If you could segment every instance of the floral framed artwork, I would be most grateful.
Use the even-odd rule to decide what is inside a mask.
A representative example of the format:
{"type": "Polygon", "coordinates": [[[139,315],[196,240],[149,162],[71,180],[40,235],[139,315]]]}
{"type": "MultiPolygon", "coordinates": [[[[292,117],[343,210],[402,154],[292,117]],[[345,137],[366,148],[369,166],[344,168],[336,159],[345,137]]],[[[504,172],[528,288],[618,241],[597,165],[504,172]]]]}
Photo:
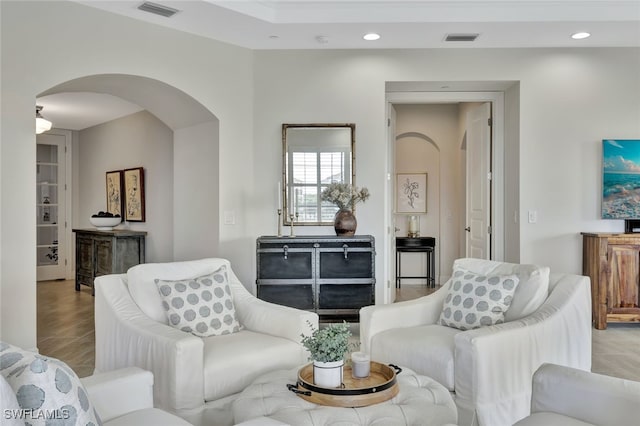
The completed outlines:
{"type": "Polygon", "coordinates": [[[427,213],[427,173],[398,173],[396,177],[396,213],[427,213]]]}
{"type": "Polygon", "coordinates": [[[145,220],[145,204],[144,181],[144,171],[143,167],[138,167],[124,170],[124,188],[125,210],[125,221],[144,222],[145,220]]]}
{"type": "Polygon", "coordinates": [[[124,200],[122,196],[123,190],[123,170],[118,170],[116,171],[112,171],[106,172],[106,196],[107,200],[106,207],[106,211],[114,215],[119,215],[123,218],[123,212],[124,200]]]}

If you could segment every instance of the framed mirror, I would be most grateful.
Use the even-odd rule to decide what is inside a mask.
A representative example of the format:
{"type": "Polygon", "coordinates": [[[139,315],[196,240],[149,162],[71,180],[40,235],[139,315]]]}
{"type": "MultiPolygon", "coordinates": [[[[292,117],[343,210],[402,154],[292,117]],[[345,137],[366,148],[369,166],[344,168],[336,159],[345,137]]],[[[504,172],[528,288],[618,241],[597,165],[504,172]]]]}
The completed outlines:
{"type": "Polygon", "coordinates": [[[283,201],[284,225],[290,225],[292,213],[296,225],[333,225],[334,217],[339,208],[335,205],[321,202],[321,192],[329,183],[339,182],[355,184],[354,158],[355,138],[355,124],[282,124],[283,153],[283,201]]]}

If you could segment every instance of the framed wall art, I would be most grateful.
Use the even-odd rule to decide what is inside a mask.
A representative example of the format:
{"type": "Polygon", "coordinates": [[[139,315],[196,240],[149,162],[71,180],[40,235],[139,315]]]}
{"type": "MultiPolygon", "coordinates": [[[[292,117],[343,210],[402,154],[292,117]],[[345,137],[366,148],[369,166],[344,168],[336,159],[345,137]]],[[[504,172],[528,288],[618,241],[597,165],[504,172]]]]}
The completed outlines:
{"type": "Polygon", "coordinates": [[[125,221],[144,222],[145,220],[145,204],[144,181],[144,171],[143,167],[138,167],[124,170],[124,186],[125,208],[125,221]]]}
{"type": "Polygon", "coordinates": [[[396,213],[427,213],[427,173],[398,173],[396,185],[396,213]]]}
{"type": "Polygon", "coordinates": [[[115,215],[119,215],[123,218],[123,212],[124,200],[122,196],[123,190],[123,181],[122,177],[123,173],[120,169],[116,171],[112,171],[106,172],[106,196],[107,200],[106,207],[106,211],[115,215]]]}

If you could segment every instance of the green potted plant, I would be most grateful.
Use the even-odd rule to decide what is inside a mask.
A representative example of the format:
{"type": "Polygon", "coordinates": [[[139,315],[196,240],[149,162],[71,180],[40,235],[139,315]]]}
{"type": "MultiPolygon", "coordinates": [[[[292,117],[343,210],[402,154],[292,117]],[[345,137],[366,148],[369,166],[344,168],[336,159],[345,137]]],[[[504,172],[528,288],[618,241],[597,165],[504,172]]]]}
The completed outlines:
{"type": "Polygon", "coordinates": [[[351,335],[347,322],[342,323],[331,324],[318,329],[314,329],[310,336],[302,335],[302,345],[310,352],[310,358],[313,362],[314,380],[314,384],[324,387],[331,388],[341,387],[345,354],[349,349],[349,338],[351,335]]]}

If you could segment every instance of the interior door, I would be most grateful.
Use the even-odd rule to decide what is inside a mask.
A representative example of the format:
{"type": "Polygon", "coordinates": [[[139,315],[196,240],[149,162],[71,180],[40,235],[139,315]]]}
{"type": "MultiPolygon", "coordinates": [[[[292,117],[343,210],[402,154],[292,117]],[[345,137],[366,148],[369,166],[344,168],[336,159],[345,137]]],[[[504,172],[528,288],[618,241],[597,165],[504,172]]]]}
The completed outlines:
{"type": "Polygon", "coordinates": [[[37,243],[37,280],[45,280],[64,279],[66,275],[67,253],[66,210],[66,168],[65,153],[66,139],[65,135],[52,133],[44,133],[37,136],[36,177],[37,243]]]}
{"type": "Polygon", "coordinates": [[[491,204],[491,107],[491,103],[484,103],[470,108],[466,120],[467,125],[466,192],[466,256],[483,259],[491,259],[491,204]]]}

